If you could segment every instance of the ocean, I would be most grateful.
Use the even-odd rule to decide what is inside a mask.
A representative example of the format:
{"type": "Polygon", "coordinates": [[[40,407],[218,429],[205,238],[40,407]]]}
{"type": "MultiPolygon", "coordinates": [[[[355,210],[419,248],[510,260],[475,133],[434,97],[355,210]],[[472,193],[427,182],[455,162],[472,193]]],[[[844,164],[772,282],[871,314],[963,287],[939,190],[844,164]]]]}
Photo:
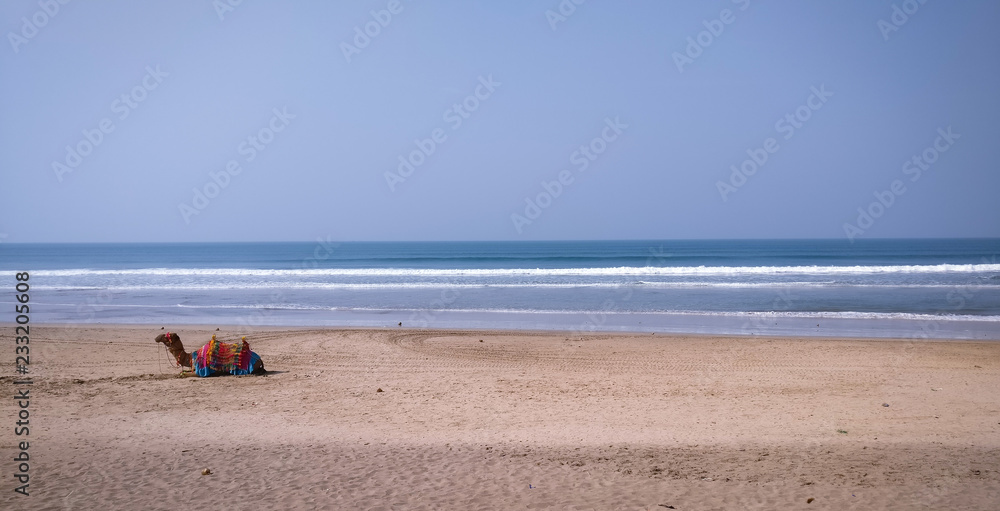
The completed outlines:
{"type": "MultiPolygon", "coordinates": [[[[13,297],[15,272],[29,272],[32,323],[119,323],[164,325],[313,326],[468,328],[716,334],[981,339],[1000,339],[1000,239],[922,239],[916,240],[739,240],[488,242],[350,242],[130,244],[0,244],[0,267],[13,297]]],[[[14,321],[13,298],[1,300],[10,312],[6,321],[14,321]]]]}

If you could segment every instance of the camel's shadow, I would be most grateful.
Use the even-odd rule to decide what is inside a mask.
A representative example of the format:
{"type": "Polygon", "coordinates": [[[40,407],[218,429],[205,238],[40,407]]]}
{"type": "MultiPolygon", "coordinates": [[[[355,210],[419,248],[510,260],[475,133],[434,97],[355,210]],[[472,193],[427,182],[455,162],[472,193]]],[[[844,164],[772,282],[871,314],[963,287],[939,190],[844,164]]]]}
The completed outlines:
{"type": "Polygon", "coordinates": [[[248,378],[267,377],[275,375],[288,373],[291,371],[275,371],[268,370],[264,373],[260,374],[236,375],[222,374],[215,374],[201,378],[192,371],[184,371],[177,374],[173,377],[180,378],[212,379],[232,377],[239,378],[248,378]]]}

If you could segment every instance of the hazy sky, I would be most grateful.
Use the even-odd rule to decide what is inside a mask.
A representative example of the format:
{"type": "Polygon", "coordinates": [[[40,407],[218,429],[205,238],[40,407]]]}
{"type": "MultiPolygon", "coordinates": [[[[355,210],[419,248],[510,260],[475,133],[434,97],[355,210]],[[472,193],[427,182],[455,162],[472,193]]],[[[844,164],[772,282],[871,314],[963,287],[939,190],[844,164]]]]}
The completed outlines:
{"type": "Polygon", "coordinates": [[[525,1],[415,0],[321,1],[205,0],[68,2],[32,0],[0,2],[5,44],[0,53],[0,242],[77,241],[401,240],[734,238],[1000,236],[1000,29],[1000,3],[993,1],[896,0],[758,1],[525,1]]]}

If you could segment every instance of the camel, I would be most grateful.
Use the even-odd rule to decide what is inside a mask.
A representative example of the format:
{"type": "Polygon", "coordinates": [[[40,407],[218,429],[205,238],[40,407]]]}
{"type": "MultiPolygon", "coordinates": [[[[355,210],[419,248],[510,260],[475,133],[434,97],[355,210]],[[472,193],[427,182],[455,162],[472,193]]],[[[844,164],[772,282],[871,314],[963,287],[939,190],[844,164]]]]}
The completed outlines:
{"type": "Polygon", "coordinates": [[[266,372],[261,358],[254,352],[250,350],[245,336],[241,338],[242,343],[229,344],[218,341],[214,335],[209,343],[198,350],[190,353],[186,352],[180,338],[176,333],[167,332],[156,336],[155,342],[164,344],[166,348],[174,357],[179,367],[183,368],[187,367],[201,377],[223,374],[245,375],[250,374],[262,374],[266,372]]]}

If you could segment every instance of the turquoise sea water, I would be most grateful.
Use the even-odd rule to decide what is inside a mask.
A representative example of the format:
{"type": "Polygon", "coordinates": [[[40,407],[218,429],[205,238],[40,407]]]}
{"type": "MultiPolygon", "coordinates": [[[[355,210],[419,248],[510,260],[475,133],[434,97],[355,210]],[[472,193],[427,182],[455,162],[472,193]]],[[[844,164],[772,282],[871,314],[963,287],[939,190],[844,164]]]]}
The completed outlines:
{"type": "Polygon", "coordinates": [[[174,244],[0,244],[0,268],[14,290],[13,271],[30,271],[33,322],[192,324],[380,326],[491,328],[719,333],[750,335],[772,334],[968,338],[1000,339],[1000,239],[968,240],[809,240],[502,242],[349,242],[174,244]]]}

